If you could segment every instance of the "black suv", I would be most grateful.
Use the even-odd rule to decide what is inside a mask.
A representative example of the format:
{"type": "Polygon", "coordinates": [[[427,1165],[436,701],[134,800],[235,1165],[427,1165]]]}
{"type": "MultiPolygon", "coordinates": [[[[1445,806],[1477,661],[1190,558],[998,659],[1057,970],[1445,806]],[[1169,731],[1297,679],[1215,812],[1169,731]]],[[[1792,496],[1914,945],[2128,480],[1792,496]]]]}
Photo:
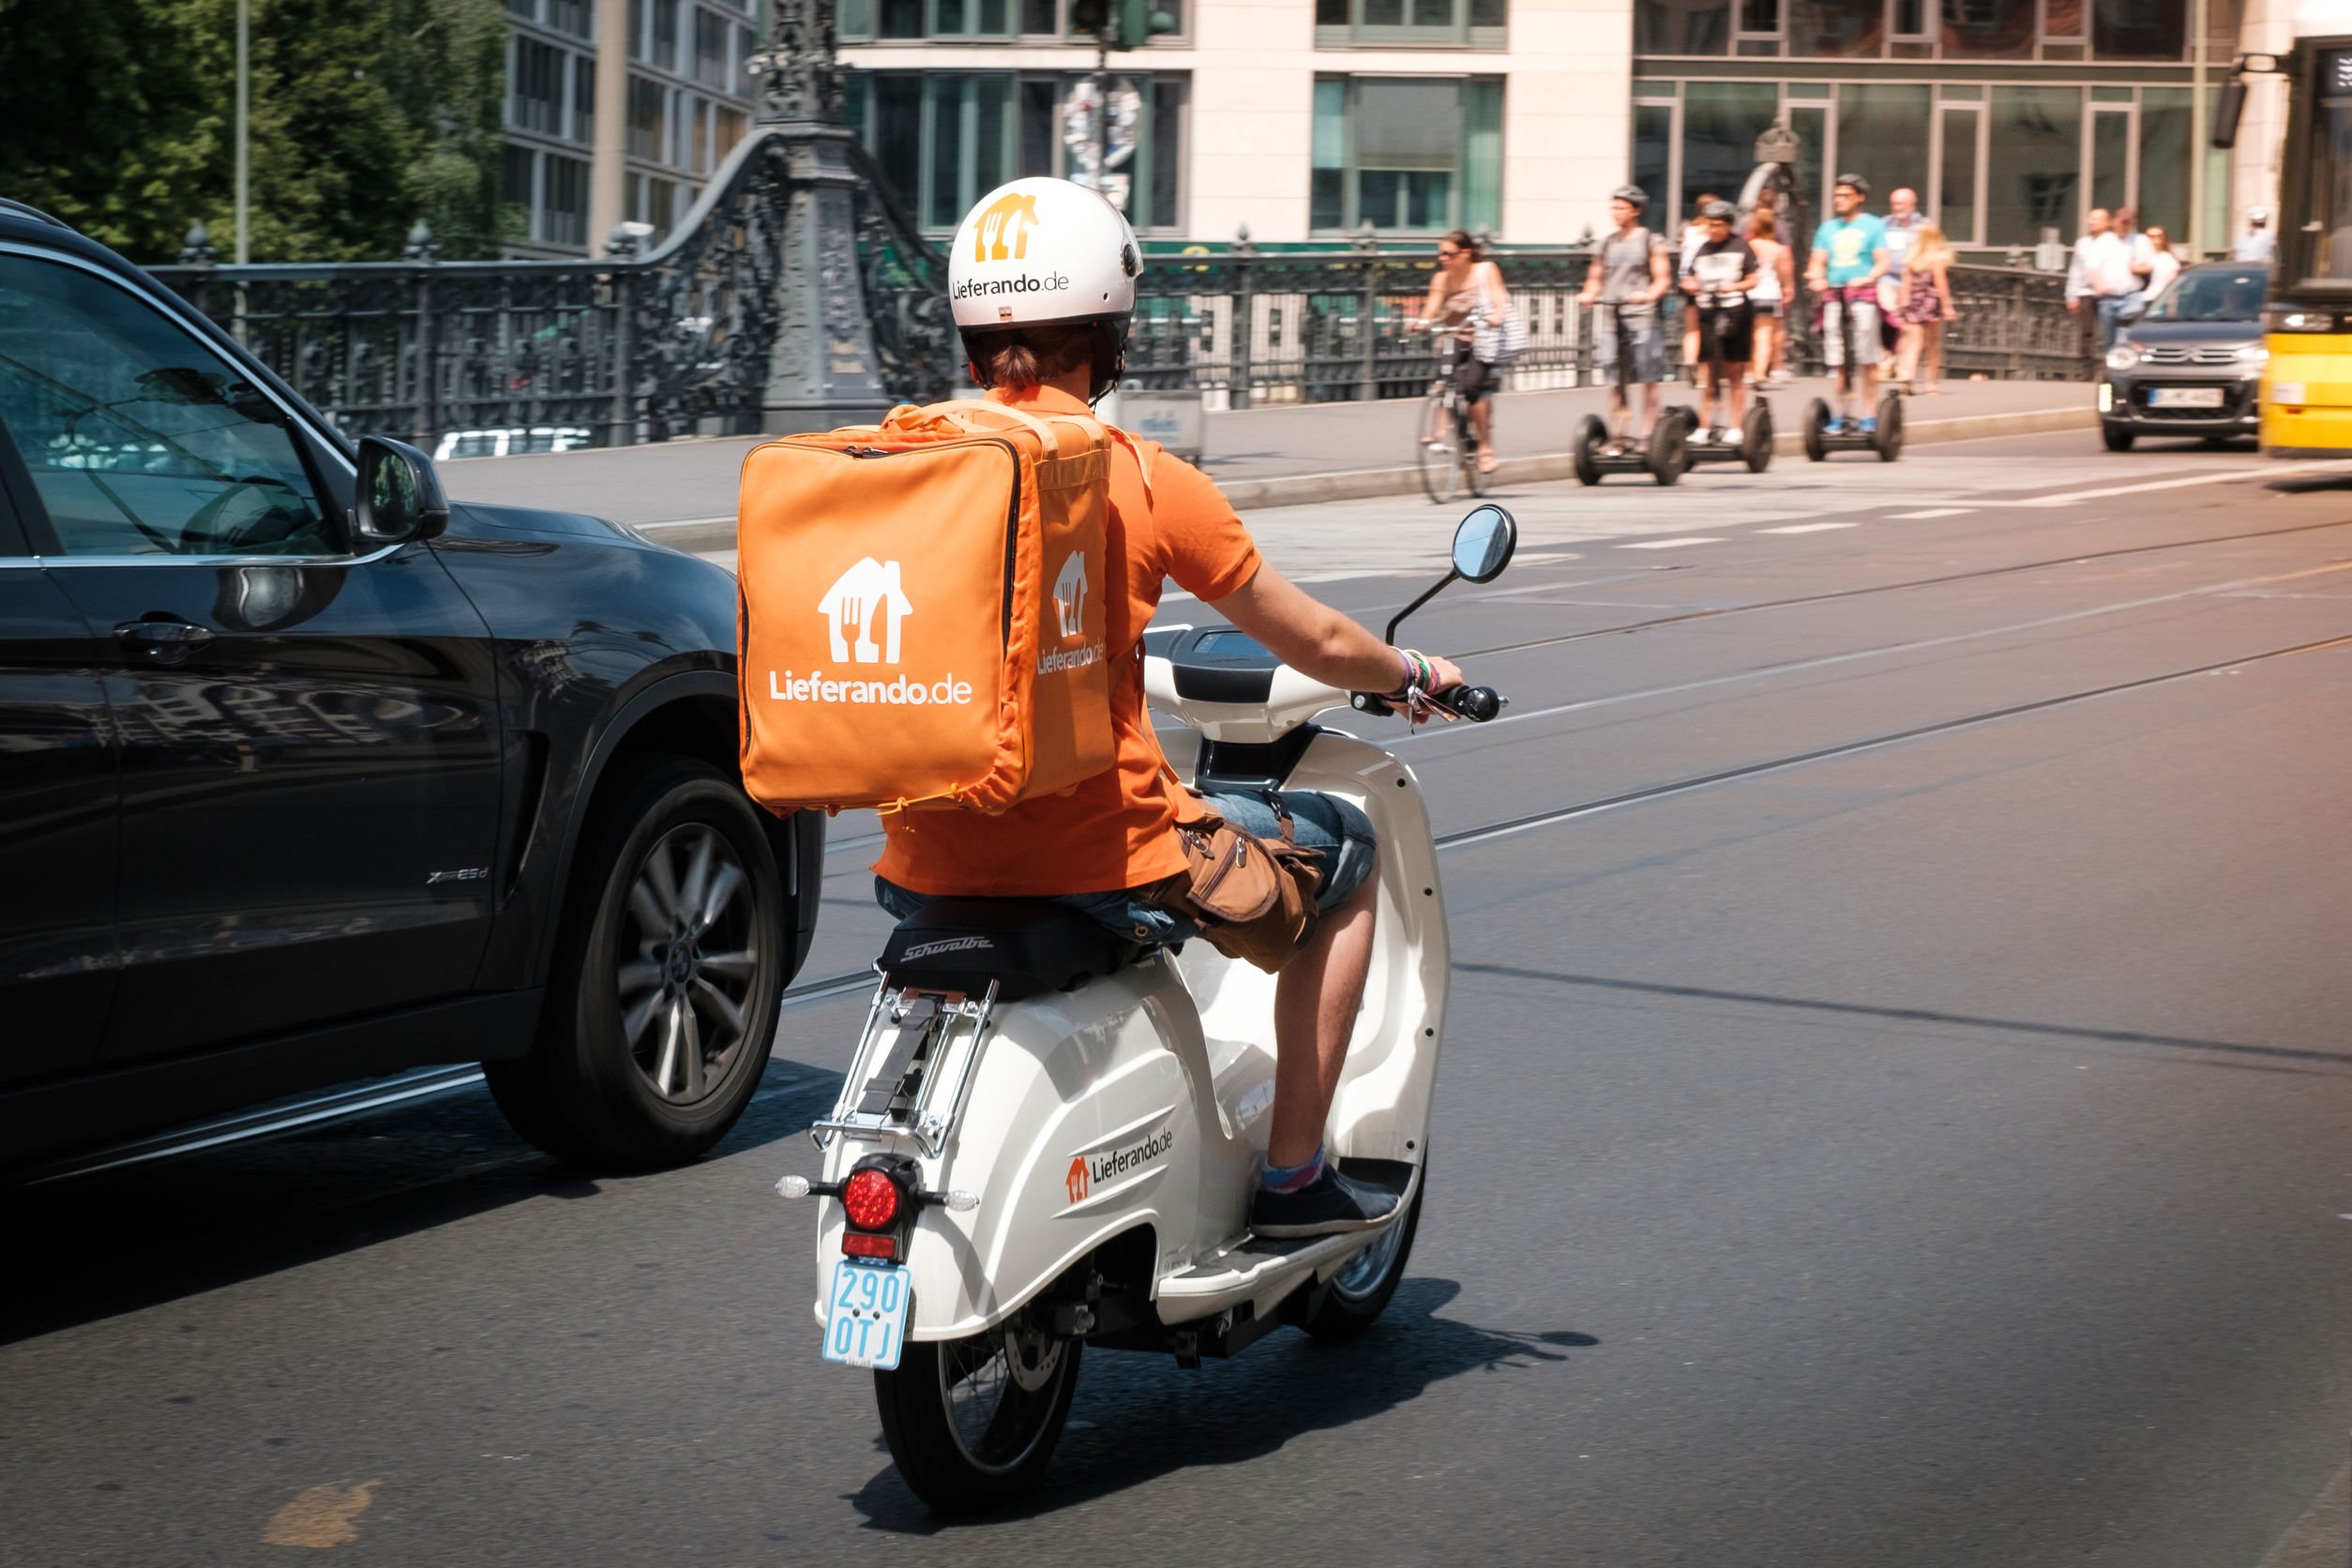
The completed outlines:
{"type": "Polygon", "coordinates": [[[721,1138],[749,1099],[768,1053],[786,982],[806,957],[818,905],[822,819],[770,817],[743,794],[736,764],[734,587],[727,572],[587,516],[446,503],[422,452],[373,437],[353,445],[216,326],[110,251],[24,207],[0,203],[0,1165],[8,1166],[341,1078],[476,1060],[517,1130],[552,1153],[634,1168],[693,1157],[721,1138]]]}

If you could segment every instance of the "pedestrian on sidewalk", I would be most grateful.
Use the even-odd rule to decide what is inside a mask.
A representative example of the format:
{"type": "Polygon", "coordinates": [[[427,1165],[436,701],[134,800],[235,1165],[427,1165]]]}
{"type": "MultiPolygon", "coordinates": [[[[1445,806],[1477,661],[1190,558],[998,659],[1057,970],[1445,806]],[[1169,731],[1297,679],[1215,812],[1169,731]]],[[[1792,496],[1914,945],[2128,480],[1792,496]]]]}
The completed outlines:
{"type": "Polygon", "coordinates": [[[1663,342],[1657,305],[1672,287],[1669,243],[1638,222],[1647,195],[1636,186],[1627,185],[1614,192],[1609,207],[1615,230],[1597,249],[1577,301],[1582,308],[1597,307],[1593,335],[1596,372],[1609,385],[1613,455],[1629,451],[1628,429],[1634,385],[1642,387],[1642,413],[1638,435],[1633,439],[1647,445],[1659,415],[1663,372],[1663,342]]]}
{"type": "Polygon", "coordinates": [[[1786,349],[1787,303],[1796,296],[1794,249],[1778,238],[1779,219],[1772,206],[1759,206],[1752,216],[1749,241],[1758,260],[1758,283],[1750,295],[1754,308],[1754,380],[1760,387],[1784,385],[1787,378],[1780,367],[1786,349]]]}
{"type": "Polygon", "coordinates": [[[2268,264],[2272,261],[2275,249],[2275,235],[2269,228],[2270,214],[2267,207],[2254,205],[2247,212],[2247,230],[2238,237],[2233,248],[2233,259],[2239,262],[2268,264]]]}
{"type": "Polygon", "coordinates": [[[2161,225],[2151,225],[2145,233],[2151,253],[2151,268],[2146,280],[2143,296],[2146,303],[2152,304],[2177,278],[2184,264],[2172,248],[2167,232],[2161,225]]]}
{"type": "Polygon", "coordinates": [[[1941,369],[1942,345],[1946,324],[1958,319],[1949,279],[1954,254],[1941,228],[1931,219],[1921,222],[1907,251],[1898,281],[1900,298],[1896,318],[1902,327],[1895,375],[1907,393],[1933,394],[1940,390],[1934,383],[1941,369]]]}
{"type": "Polygon", "coordinates": [[[1903,277],[1907,257],[1929,219],[1920,210],[1916,190],[1906,187],[1893,189],[1888,197],[1889,212],[1883,220],[1890,269],[1880,283],[1880,307],[1884,319],[1892,324],[1899,321],[1903,301],[1903,277]]]}
{"type": "MultiPolygon", "coordinates": [[[[1426,330],[1454,344],[1454,383],[1468,403],[1479,447],[1479,471],[1491,474],[1500,466],[1492,433],[1492,396],[1500,379],[1498,367],[1479,359],[1473,350],[1480,323],[1499,323],[1509,309],[1509,296],[1497,264],[1484,257],[1472,235],[1459,228],[1444,235],[1438,244],[1436,269],[1420,321],[1408,323],[1408,330],[1426,330]]],[[[1425,444],[1433,437],[1425,430],[1421,436],[1425,444]]]]}
{"type": "Polygon", "coordinates": [[[2095,357],[2103,357],[2120,330],[2125,308],[2139,291],[2142,279],[2133,268],[2133,250],[2114,230],[2108,209],[2093,207],[2087,215],[2085,232],[2075,244],[2065,288],[2066,308],[2091,331],[2095,357]]]}

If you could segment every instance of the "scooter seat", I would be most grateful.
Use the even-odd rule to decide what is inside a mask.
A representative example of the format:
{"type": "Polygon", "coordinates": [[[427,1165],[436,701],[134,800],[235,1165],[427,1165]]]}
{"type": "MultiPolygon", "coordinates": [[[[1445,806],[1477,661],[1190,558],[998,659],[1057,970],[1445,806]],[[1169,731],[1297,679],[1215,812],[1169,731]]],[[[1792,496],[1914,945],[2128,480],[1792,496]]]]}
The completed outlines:
{"type": "Polygon", "coordinates": [[[898,924],[886,943],[879,965],[894,987],[983,995],[993,981],[1000,1000],[1011,1001],[1071,988],[1088,977],[1113,972],[1141,950],[1138,944],[1121,940],[1095,920],[1065,906],[1043,900],[988,899],[942,899],[930,902],[898,924]]]}

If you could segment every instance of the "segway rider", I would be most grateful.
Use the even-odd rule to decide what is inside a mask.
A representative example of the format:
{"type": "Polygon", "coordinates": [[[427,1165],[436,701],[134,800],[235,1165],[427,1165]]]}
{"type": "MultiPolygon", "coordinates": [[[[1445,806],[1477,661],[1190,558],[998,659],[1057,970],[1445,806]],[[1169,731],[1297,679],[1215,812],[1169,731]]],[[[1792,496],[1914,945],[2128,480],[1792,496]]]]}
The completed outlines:
{"type": "Polygon", "coordinates": [[[1695,438],[1699,443],[1734,445],[1745,412],[1744,372],[1753,354],[1755,309],[1751,294],[1759,282],[1762,264],[1750,243],[1733,232],[1735,210],[1730,204],[1717,199],[1701,210],[1707,232],[1686,261],[1681,285],[1697,324],[1703,374],[1701,391],[1701,430],[1695,438]]]}
{"type": "Polygon", "coordinates": [[[1807,284],[1823,301],[1822,331],[1826,360],[1837,381],[1836,405],[1843,428],[1875,433],[1877,368],[1882,350],[1880,319],[1877,296],[1877,280],[1888,272],[1890,258],[1883,222],[1862,211],[1869,187],[1862,175],[1839,175],[1832,191],[1833,217],[1818,225],[1807,268],[1807,284]]]}
{"type": "MultiPolygon", "coordinates": [[[[1309,597],[1263,559],[1235,511],[1204,475],[1147,441],[1116,431],[1108,480],[1106,658],[1110,662],[1115,765],[1067,791],[989,816],[952,809],[884,813],[885,847],[876,867],[878,901],[899,919],[938,897],[1047,897],[1080,910],[1126,940],[1163,943],[1201,934],[1178,821],[1197,814],[1190,796],[1175,783],[1145,712],[1141,637],[1169,578],[1309,678],[1348,690],[1381,692],[1420,716],[1423,695],[1461,682],[1450,661],[1392,648],[1352,620],[1309,597]]],[[[949,294],[972,377],[995,401],[1023,412],[1081,415],[1119,380],[1141,255],[1125,219],[1095,192],[1061,179],[1032,177],[992,190],[964,219],[950,251],[949,294]]],[[[1251,1214],[1259,1233],[1284,1237],[1336,1233],[1375,1225],[1395,1210],[1395,1197],[1354,1184],[1325,1162],[1320,1141],[1370,966],[1377,888],[1371,824],[1353,804],[1317,792],[1208,796],[1208,805],[1234,824],[1269,840],[1281,837],[1286,815],[1296,844],[1313,852],[1315,915],[1277,978],[1274,1006],[1277,1061],[1267,1164],[1251,1214]]]]}
{"type": "Polygon", "coordinates": [[[1624,455],[1637,444],[1647,445],[1659,415],[1663,375],[1663,341],[1656,305],[1672,288],[1668,242],[1638,223],[1647,195],[1636,186],[1625,185],[1613,193],[1609,207],[1615,229],[1595,251],[1579,300],[1580,307],[1603,306],[1595,321],[1595,365],[1609,388],[1612,437],[1610,455],[1624,455]],[[1628,441],[1631,387],[1642,387],[1642,411],[1639,432],[1628,441]]]}

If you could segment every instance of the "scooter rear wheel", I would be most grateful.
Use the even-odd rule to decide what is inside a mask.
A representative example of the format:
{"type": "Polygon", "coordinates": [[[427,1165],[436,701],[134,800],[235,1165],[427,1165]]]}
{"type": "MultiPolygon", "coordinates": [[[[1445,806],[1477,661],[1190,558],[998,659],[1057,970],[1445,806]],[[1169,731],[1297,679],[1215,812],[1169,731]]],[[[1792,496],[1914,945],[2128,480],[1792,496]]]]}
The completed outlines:
{"type": "Polygon", "coordinates": [[[1299,1323],[1311,1335],[1326,1341],[1342,1341],[1362,1334],[1382,1314],[1401,1283],[1416,1235],[1428,1170],[1425,1162],[1409,1212],[1320,1289],[1320,1296],[1299,1323]]]}
{"type": "Polygon", "coordinates": [[[1083,1343],[1073,1337],[1057,1335],[1033,1308],[984,1334],[959,1340],[908,1343],[898,1369],[875,1374],[877,1401],[886,1442],[903,1480],[924,1500],[942,1513],[963,1513],[1001,1504],[1032,1490],[1041,1478],[1068,1418],[1083,1343]]]}

